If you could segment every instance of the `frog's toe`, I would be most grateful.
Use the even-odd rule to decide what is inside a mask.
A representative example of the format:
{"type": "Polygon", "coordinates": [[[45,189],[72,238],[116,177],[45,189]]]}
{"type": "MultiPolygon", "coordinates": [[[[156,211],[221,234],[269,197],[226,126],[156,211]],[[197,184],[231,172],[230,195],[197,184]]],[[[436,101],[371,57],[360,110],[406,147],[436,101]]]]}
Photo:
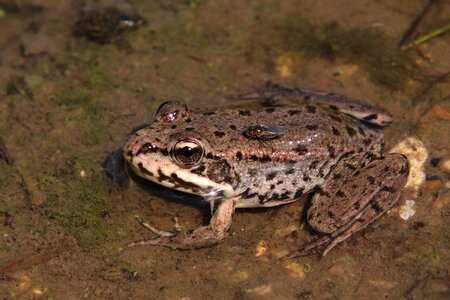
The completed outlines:
{"type": "MultiPolygon", "coordinates": [[[[330,236],[326,235],[325,235],[307,244],[301,248],[297,250],[291,252],[286,256],[281,259],[285,260],[303,256],[306,256],[320,251],[324,246],[325,245],[331,245],[332,242],[330,236]]],[[[327,250],[329,251],[327,246],[327,248],[323,253],[322,251],[322,256],[324,256],[325,255],[327,250]]]]}
{"type": "Polygon", "coordinates": [[[174,231],[176,232],[172,232],[160,230],[152,226],[148,223],[143,220],[143,219],[136,215],[135,218],[139,224],[140,224],[144,227],[149,230],[153,233],[160,237],[172,237],[176,235],[177,233],[181,232],[181,228],[179,224],[178,218],[175,217],[173,218],[174,222],[174,231]]]}
{"type": "Polygon", "coordinates": [[[168,242],[168,238],[166,237],[160,237],[149,240],[145,240],[134,242],[129,244],[128,247],[142,246],[155,245],[165,246],[167,243],[168,242]]]}

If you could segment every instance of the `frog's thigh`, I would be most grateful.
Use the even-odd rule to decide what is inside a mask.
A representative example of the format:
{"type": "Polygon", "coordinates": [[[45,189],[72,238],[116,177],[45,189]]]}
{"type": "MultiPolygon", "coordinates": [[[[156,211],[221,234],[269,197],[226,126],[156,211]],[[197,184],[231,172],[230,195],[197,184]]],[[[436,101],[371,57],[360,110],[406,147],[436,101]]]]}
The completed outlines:
{"type": "Polygon", "coordinates": [[[334,244],[345,239],[354,233],[364,228],[370,223],[388,210],[396,203],[405,184],[409,173],[409,163],[405,156],[398,154],[390,154],[373,160],[359,156],[351,157],[343,160],[339,163],[327,178],[321,190],[314,197],[307,216],[308,223],[311,227],[319,232],[330,234],[334,244]]]}

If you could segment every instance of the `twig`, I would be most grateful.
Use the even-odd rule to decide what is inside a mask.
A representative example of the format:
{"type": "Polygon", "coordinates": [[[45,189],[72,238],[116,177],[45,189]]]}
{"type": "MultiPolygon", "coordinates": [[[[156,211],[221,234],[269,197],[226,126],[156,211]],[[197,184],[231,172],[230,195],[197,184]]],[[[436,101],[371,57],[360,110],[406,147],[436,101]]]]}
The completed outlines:
{"type": "Polygon", "coordinates": [[[404,34],[402,38],[399,43],[399,47],[403,45],[410,39],[412,35],[415,31],[419,24],[425,16],[428,13],[432,6],[439,2],[441,0],[429,0],[428,4],[427,5],[422,11],[414,20],[411,24],[408,29],[404,34]]]}
{"type": "Polygon", "coordinates": [[[12,157],[9,155],[5,144],[1,137],[0,138],[0,160],[1,160],[5,161],[8,165],[12,165],[14,161],[12,157]]]}
{"type": "Polygon", "coordinates": [[[450,75],[450,72],[447,72],[437,77],[431,81],[424,87],[422,91],[411,99],[411,103],[413,103],[413,105],[416,105],[418,101],[419,101],[424,98],[425,95],[434,87],[438,84],[442,82],[444,82],[448,80],[450,75]]]}
{"type": "Polygon", "coordinates": [[[24,255],[20,257],[10,260],[0,266],[0,275],[9,273],[13,273],[17,271],[27,269],[33,266],[44,263],[50,260],[56,256],[62,251],[62,247],[58,247],[53,249],[47,249],[39,253],[29,255],[24,255]]]}
{"type": "Polygon", "coordinates": [[[450,30],[450,23],[447,24],[434,30],[429,33],[424,35],[401,47],[402,50],[406,50],[425,42],[429,40],[450,30]]]}

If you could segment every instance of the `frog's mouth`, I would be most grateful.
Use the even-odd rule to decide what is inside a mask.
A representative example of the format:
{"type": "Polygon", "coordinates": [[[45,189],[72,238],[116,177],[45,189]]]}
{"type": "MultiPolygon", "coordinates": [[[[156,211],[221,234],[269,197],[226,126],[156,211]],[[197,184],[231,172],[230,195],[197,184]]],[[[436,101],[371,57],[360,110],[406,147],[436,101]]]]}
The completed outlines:
{"type": "Polygon", "coordinates": [[[204,174],[197,174],[192,172],[192,169],[185,169],[181,168],[175,164],[167,157],[153,158],[150,160],[149,156],[139,155],[131,158],[129,162],[133,171],[139,176],[169,188],[188,193],[202,196],[207,198],[210,197],[230,197],[235,195],[236,193],[232,186],[227,183],[218,183],[211,180],[204,174]]]}

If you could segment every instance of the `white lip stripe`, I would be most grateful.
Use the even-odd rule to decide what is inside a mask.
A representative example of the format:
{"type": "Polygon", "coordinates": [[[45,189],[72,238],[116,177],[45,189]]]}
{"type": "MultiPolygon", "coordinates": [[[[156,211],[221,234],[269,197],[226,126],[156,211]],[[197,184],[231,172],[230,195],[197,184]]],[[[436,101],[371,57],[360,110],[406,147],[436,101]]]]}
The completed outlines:
{"type": "MultiPolygon", "coordinates": [[[[208,196],[211,190],[217,191],[223,191],[225,197],[231,197],[235,195],[235,191],[230,184],[221,184],[210,180],[210,179],[191,172],[187,169],[181,169],[168,159],[157,158],[152,160],[151,163],[147,163],[144,157],[137,156],[132,158],[131,164],[134,172],[138,174],[139,176],[164,186],[169,188],[173,188],[177,185],[171,182],[159,180],[159,172],[170,178],[172,174],[176,174],[179,179],[200,186],[200,192],[195,194],[202,196],[208,196]],[[147,171],[151,172],[153,176],[142,172],[138,166],[139,162],[143,165],[147,171]]],[[[186,189],[180,186],[176,186],[177,190],[189,193],[193,193],[192,189],[186,189]]]]}

